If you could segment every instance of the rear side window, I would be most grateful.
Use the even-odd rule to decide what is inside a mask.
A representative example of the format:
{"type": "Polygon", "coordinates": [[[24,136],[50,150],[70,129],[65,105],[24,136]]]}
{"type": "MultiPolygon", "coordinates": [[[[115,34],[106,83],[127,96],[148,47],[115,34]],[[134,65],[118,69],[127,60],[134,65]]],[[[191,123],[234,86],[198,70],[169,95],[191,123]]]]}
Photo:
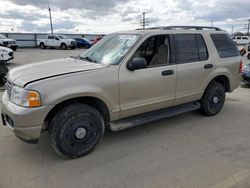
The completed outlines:
{"type": "Polygon", "coordinates": [[[219,55],[221,58],[234,57],[238,56],[240,55],[238,50],[235,44],[231,38],[226,34],[211,34],[211,37],[215,45],[219,55]]]}
{"type": "Polygon", "coordinates": [[[46,38],[50,39],[54,39],[54,36],[49,36],[46,38]]]}
{"type": "Polygon", "coordinates": [[[176,34],[175,36],[176,56],[176,63],[188,63],[192,62],[203,61],[208,59],[208,53],[203,37],[199,34],[176,34]]]}

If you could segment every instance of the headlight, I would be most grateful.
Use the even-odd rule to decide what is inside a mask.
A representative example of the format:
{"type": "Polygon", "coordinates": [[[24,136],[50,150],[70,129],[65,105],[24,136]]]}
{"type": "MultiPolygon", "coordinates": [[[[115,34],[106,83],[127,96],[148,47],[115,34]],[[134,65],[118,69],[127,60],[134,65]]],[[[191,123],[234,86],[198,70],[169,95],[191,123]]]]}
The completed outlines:
{"type": "Polygon", "coordinates": [[[13,86],[11,90],[10,101],[15,104],[24,107],[37,107],[41,106],[40,94],[38,92],[29,90],[26,90],[22,88],[17,86],[13,86]]]}

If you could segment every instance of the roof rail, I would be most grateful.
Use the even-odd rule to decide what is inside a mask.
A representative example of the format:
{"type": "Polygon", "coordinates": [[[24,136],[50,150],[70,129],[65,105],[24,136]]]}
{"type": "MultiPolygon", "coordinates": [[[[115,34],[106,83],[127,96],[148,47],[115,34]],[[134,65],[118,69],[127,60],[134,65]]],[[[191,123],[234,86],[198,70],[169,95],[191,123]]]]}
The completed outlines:
{"type": "Polygon", "coordinates": [[[217,27],[201,26],[161,26],[157,27],[147,28],[148,29],[154,29],[167,30],[182,29],[187,29],[202,30],[206,30],[204,29],[211,30],[222,31],[221,29],[217,27]]]}

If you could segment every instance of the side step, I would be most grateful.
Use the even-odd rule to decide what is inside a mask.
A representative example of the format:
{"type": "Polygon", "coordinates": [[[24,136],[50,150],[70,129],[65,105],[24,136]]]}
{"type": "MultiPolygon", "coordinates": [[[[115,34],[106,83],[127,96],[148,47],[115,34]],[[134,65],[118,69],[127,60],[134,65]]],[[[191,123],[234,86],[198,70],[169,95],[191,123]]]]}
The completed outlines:
{"type": "Polygon", "coordinates": [[[143,114],[131,117],[116,121],[112,122],[110,122],[110,129],[113,131],[118,131],[143,124],[152,122],[166,118],[174,116],[180,114],[196,110],[200,108],[200,103],[196,102],[191,102],[193,103],[188,103],[164,109],[143,114]]]}

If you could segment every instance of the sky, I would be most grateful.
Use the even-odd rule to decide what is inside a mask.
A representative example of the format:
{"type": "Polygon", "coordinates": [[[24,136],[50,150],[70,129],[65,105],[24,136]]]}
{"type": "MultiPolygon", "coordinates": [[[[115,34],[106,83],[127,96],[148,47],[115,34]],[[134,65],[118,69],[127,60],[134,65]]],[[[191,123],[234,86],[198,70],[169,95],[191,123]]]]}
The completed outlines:
{"type": "Polygon", "coordinates": [[[146,17],[148,21],[148,27],[175,25],[196,25],[211,26],[213,19],[213,26],[220,27],[230,33],[238,31],[247,32],[246,25],[250,16],[250,0],[208,0],[204,1],[196,0],[0,0],[0,32],[30,32],[43,33],[50,32],[50,26],[48,10],[48,3],[49,1],[52,12],[53,25],[55,33],[84,33],[107,34],[118,31],[131,30],[141,27],[140,24],[143,12],[146,12],[146,17]]]}

